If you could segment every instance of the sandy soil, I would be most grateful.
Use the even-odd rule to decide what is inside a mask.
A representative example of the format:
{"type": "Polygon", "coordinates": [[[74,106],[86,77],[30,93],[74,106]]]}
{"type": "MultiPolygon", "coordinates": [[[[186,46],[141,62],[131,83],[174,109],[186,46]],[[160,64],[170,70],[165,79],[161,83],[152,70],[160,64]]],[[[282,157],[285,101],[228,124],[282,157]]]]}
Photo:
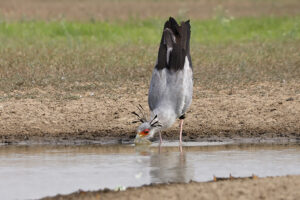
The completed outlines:
{"type": "Polygon", "coordinates": [[[300,199],[300,193],[299,187],[300,181],[300,176],[288,176],[284,177],[261,178],[251,179],[241,179],[203,183],[198,183],[194,182],[187,184],[167,184],[147,186],[136,188],[130,188],[125,191],[117,192],[106,190],[91,192],[80,191],[69,195],[62,196],[58,196],[51,198],[44,198],[47,199],[53,199],[57,200],[68,199],[82,199],[86,200],[101,199],[116,199],[120,200],[125,199],[141,199],[145,200],[156,199],[239,199],[243,200],[258,199],[270,199],[274,200],[285,199],[300,199]]]}
{"type": "MultiPolygon", "coordinates": [[[[36,90],[41,96],[33,99],[27,98],[16,99],[8,98],[0,103],[0,143],[5,144],[24,142],[75,143],[79,141],[92,142],[99,142],[111,139],[123,141],[131,140],[135,135],[135,130],[138,125],[131,123],[137,119],[130,113],[137,110],[136,106],[140,103],[148,111],[147,100],[147,84],[134,83],[120,88],[104,91],[94,91],[77,94],[81,98],[74,100],[57,100],[49,98],[43,98],[43,94],[51,95],[51,90],[36,90]],[[136,88],[136,92],[129,92],[128,87],[136,88]]],[[[300,84],[296,82],[289,83],[261,83],[220,91],[207,91],[196,85],[192,105],[184,124],[183,140],[217,140],[247,138],[257,138],[261,139],[282,138],[300,140],[300,84]]],[[[178,122],[174,126],[162,134],[164,139],[178,139],[178,122]]],[[[8,94],[0,94],[2,97],[8,94]]]]}

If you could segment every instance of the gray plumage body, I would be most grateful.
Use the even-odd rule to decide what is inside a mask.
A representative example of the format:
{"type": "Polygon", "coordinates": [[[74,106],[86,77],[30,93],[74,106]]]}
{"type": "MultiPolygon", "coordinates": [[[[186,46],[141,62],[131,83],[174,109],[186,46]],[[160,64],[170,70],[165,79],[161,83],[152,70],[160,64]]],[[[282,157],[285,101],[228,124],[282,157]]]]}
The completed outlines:
{"type": "Polygon", "coordinates": [[[184,115],[191,104],[192,100],[193,90],[193,72],[187,56],[186,56],[184,64],[183,70],[179,70],[175,71],[171,69],[166,68],[159,70],[155,68],[153,71],[150,86],[148,100],[149,107],[151,111],[150,119],[154,119],[152,118],[157,114],[158,120],[161,124],[163,129],[169,128],[174,123],[176,119],[184,115]]]}

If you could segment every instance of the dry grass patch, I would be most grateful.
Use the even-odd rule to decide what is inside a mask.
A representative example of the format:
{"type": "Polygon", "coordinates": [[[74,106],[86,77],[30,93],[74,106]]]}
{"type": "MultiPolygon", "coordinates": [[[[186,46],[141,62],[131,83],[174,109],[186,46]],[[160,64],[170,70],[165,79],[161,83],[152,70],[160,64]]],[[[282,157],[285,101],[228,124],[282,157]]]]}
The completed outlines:
{"type": "MultiPolygon", "coordinates": [[[[150,80],[151,75],[155,62],[157,51],[156,45],[144,45],[140,46],[132,45],[131,46],[111,47],[73,48],[36,48],[36,47],[16,49],[6,49],[1,51],[0,66],[0,90],[6,94],[16,91],[27,91],[31,88],[52,88],[60,93],[73,93],[103,89],[107,90],[109,94],[119,87],[128,86],[128,92],[136,90],[128,85],[133,82],[138,83],[148,84],[150,80]]],[[[219,90],[237,87],[247,87],[247,84],[259,82],[282,82],[299,81],[300,73],[300,54],[298,50],[300,47],[299,41],[281,42],[232,44],[208,45],[192,44],[192,53],[194,72],[195,84],[207,89],[214,90],[219,90]]],[[[23,93],[24,98],[29,94],[23,93]]]]}

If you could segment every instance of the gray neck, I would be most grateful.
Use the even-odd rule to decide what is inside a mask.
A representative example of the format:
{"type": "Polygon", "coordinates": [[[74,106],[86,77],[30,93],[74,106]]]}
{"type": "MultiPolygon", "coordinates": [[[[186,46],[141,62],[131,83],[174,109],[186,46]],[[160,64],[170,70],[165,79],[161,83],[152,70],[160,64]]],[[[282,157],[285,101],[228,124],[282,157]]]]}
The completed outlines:
{"type": "Polygon", "coordinates": [[[150,119],[153,119],[156,114],[160,124],[162,125],[161,129],[165,129],[171,127],[175,121],[177,116],[173,109],[169,106],[160,106],[152,111],[151,114],[150,119]]]}

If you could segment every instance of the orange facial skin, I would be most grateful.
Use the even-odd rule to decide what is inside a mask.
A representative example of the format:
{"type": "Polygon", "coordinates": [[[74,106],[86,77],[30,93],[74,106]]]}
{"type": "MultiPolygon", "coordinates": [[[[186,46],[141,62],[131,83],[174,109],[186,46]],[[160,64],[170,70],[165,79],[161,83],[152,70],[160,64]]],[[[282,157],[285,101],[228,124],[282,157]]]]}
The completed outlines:
{"type": "Polygon", "coordinates": [[[148,135],[150,130],[148,129],[147,129],[143,130],[143,131],[138,134],[143,137],[148,135]]]}

